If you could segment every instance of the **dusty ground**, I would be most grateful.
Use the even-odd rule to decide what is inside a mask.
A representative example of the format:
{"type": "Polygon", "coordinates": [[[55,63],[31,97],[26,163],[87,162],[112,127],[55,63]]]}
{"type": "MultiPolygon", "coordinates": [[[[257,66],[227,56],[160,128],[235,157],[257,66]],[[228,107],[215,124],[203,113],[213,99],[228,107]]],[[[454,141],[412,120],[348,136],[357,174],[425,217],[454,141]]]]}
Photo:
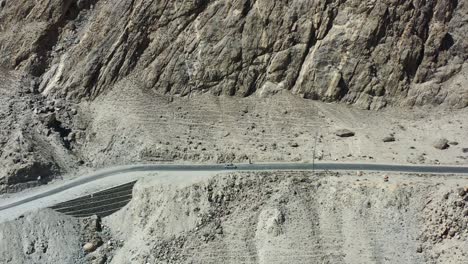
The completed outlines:
{"type": "Polygon", "coordinates": [[[80,252],[81,245],[80,238],[81,227],[78,220],[73,218],[62,215],[51,210],[43,210],[28,215],[18,220],[0,224],[0,246],[1,250],[0,257],[0,262],[13,264],[18,263],[83,263],[82,258],[84,254],[80,252]]]}
{"type": "Polygon", "coordinates": [[[352,175],[324,174],[315,177],[310,173],[283,173],[234,174],[212,179],[206,182],[182,188],[164,185],[152,186],[151,182],[141,182],[137,185],[135,198],[126,208],[105,220],[117,238],[127,241],[122,248],[116,252],[112,263],[139,262],[146,263],[218,263],[222,262],[243,263],[465,263],[468,259],[465,249],[468,245],[468,225],[466,194],[459,195],[458,188],[468,187],[466,177],[391,175],[389,182],[384,182],[381,174],[370,174],[360,177],[352,175]]]}
{"type": "Polygon", "coordinates": [[[156,161],[178,161],[217,162],[236,161],[245,162],[249,159],[254,162],[283,161],[312,161],[315,135],[318,138],[316,156],[319,160],[342,161],[381,162],[427,164],[468,164],[468,153],[463,153],[463,148],[468,148],[468,109],[454,110],[445,110],[441,108],[396,109],[390,108],[379,111],[367,111],[339,104],[329,104],[298,98],[286,92],[266,97],[253,96],[241,99],[230,97],[203,95],[195,95],[189,98],[171,97],[163,97],[134,88],[135,83],[123,82],[117,89],[91,104],[84,106],[85,112],[91,112],[93,116],[88,128],[82,151],[87,154],[87,161],[94,166],[110,163],[128,163],[141,160],[156,161]],[[346,128],[355,132],[355,137],[341,138],[333,133],[340,128],[346,128]],[[442,150],[434,148],[434,142],[441,138],[447,138],[451,145],[448,149],[442,150]],[[386,143],[382,140],[389,135],[394,135],[395,141],[386,143]]]}
{"type": "Polygon", "coordinates": [[[381,174],[375,173],[359,176],[352,174],[324,174],[314,175],[309,172],[285,172],[265,173],[235,173],[191,181],[162,181],[152,177],[138,182],[134,189],[134,197],[128,205],[114,215],[103,219],[101,228],[89,230],[91,220],[79,221],[47,211],[36,212],[17,220],[0,225],[0,237],[8,237],[8,244],[6,239],[1,239],[0,263],[35,263],[39,260],[45,263],[112,263],[390,263],[467,263],[468,230],[468,178],[461,176],[391,174],[387,183],[381,174]],[[85,254],[81,246],[90,241],[99,241],[99,245],[93,253],[85,254]],[[46,252],[39,250],[29,251],[31,243],[36,250],[42,244],[48,245],[46,252]],[[68,252],[66,258],[61,254],[55,254],[58,250],[68,252]],[[18,224],[23,228],[10,228],[18,224]],[[57,240],[67,242],[58,245],[57,240]]]}

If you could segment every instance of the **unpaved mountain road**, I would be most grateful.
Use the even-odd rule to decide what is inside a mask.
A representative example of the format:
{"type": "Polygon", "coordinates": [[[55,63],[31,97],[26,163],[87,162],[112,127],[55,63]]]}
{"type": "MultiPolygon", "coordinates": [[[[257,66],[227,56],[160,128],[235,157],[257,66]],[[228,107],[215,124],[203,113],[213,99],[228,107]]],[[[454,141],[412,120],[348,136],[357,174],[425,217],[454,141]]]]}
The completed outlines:
{"type": "Polygon", "coordinates": [[[123,166],[101,170],[86,176],[73,180],[31,196],[4,204],[0,206],[0,212],[9,209],[19,206],[50,196],[63,192],[72,188],[80,186],[107,177],[120,175],[128,173],[149,172],[199,172],[203,171],[208,172],[239,171],[276,171],[299,170],[334,171],[374,171],[387,172],[410,173],[433,174],[468,174],[468,167],[460,166],[419,165],[383,164],[355,163],[320,163],[270,163],[248,164],[235,164],[228,166],[223,164],[203,165],[186,165],[164,164],[147,164],[123,166]]]}

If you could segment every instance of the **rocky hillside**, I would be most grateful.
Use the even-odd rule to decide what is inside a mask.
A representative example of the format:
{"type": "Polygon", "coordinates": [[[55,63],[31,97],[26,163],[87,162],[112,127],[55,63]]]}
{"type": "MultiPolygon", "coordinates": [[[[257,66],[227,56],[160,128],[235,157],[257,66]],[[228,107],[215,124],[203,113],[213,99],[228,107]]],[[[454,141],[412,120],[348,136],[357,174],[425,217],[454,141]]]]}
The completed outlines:
{"type": "Polygon", "coordinates": [[[272,93],[285,89],[305,98],[352,103],[367,109],[378,109],[388,105],[408,105],[443,104],[460,108],[468,106],[467,72],[468,26],[468,6],[465,1],[449,0],[426,1],[422,0],[382,0],[364,1],[356,0],[282,1],[260,0],[176,0],[172,1],[128,0],[105,1],[101,0],[1,0],[0,5],[0,66],[9,69],[23,70],[36,77],[35,88],[43,94],[76,99],[92,99],[112,88],[115,83],[130,75],[139,81],[140,87],[164,93],[185,95],[206,92],[243,96],[254,94],[272,93]]]}
{"type": "Polygon", "coordinates": [[[115,251],[111,263],[281,263],[467,263],[468,256],[464,249],[468,247],[468,188],[465,177],[453,176],[449,178],[438,176],[391,175],[386,183],[381,174],[369,174],[361,176],[325,173],[313,176],[311,172],[276,172],[272,173],[244,173],[218,176],[202,183],[183,188],[172,186],[152,184],[150,180],[136,184],[134,199],[123,209],[104,221],[116,238],[125,241],[123,247],[115,251]]]}
{"type": "Polygon", "coordinates": [[[0,224],[0,263],[21,263],[193,263],[433,263],[449,263],[464,264],[468,262],[468,190],[466,176],[438,176],[390,175],[387,183],[381,174],[367,174],[359,176],[346,174],[315,174],[300,172],[250,173],[223,175],[191,183],[188,177],[181,183],[160,183],[153,176],[136,184],[132,201],[120,211],[100,221],[94,218],[81,221],[50,211],[35,212],[14,221],[0,224]]]}

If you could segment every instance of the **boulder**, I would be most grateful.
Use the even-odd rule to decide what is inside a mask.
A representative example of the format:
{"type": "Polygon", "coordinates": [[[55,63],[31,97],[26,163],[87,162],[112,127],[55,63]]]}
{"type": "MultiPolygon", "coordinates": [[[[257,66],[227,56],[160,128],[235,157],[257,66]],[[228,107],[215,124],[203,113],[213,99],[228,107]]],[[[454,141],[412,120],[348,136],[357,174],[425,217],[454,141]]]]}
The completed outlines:
{"type": "Polygon", "coordinates": [[[391,135],[389,136],[384,137],[382,141],[387,143],[388,142],[393,142],[395,141],[395,137],[391,135]]]}
{"type": "Polygon", "coordinates": [[[416,250],[417,253],[422,253],[423,252],[423,248],[422,245],[419,245],[416,250]]]}
{"type": "Polygon", "coordinates": [[[460,188],[457,189],[457,191],[459,195],[459,196],[463,197],[467,192],[466,192],[465,188],[460,187],[460,188]]]}
{"type": "Polygon", "coordinates": [[[299,146],[300,145],[296,142],[292,142],[289,144],[290,146],[295,148],[299,146]]]}
{"type": "Polygon", "coordinates": [[[355,135],[355,132],[352,131],[347,129],[340,129],[335,131],[335,135],[337,135],[339,137],[351,137],[355,135]]]}
{"type": "Polygon", "coordinates": [[[87,243],[83,246],[83,250],[87,253],[93,252],[97,248],[95,244],[90,242],[87,243]]]}
{"type": "Polygon", "coordinates": [[[443,138],[440,139],[433,143],[434,148],[442,150],[449,148],[449,143],[448,145],[449,141],[447,139],[443,138]]]}

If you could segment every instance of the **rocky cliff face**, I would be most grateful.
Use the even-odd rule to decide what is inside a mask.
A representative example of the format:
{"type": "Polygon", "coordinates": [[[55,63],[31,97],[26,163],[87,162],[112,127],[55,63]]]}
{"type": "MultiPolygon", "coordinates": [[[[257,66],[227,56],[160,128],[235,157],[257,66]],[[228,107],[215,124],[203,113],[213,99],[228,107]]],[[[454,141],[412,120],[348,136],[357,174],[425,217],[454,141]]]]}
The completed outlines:
{"type": "Polygon", "coordinates": [[[86,98],[92,99],[112,88],[114,83],[130,76],[141,82],[139,86],[164,93],[185,95],[204,92],[242,96],[273,93],[284,88],[306,98],[352,103],[367,109],[376,109],[389,105],[446,104],[453,107],[466,107],[468,103],[467,73],[468,25],[467,18],[468,6],[464,1],[450,0],[423,1],[385,0],[361,1],[357,0],[281,1],[259,0],[201,0],[181,1],[117,0],[113,1],[95,0],[1,0],[0,11],[0,65],[8,69],[24,70],[37,77],[36,88],[43,94],[77,99],[86,98]]]}

